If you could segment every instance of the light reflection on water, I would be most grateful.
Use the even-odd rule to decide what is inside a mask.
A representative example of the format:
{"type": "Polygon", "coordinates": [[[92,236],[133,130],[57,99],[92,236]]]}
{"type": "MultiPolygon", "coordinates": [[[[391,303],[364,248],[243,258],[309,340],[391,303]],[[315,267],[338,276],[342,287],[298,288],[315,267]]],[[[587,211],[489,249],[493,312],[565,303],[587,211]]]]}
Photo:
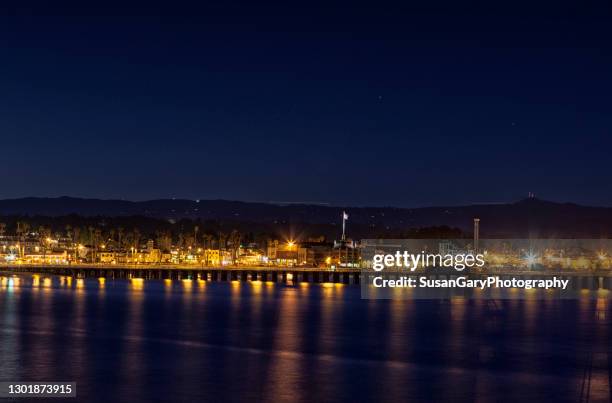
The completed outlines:
{"type": "Polygon", "coordinates": [[[290,287],[262,281],[221,283],[192,280],[181,281],[77,279],[66,277],[0,275],[0,357],[0,380],[76,380],[80,399],[90,401],[197,401],[253,400],[262,401],[374,401],[378,400],[491,401],[541,400],[578,401],[585,374],[590,374],[590,399],[609,400],[610,307],[608,298],[569,300],[511,300],[495,301],[454,299],[450,301],[361,300],[359,287],[331,284],[301,284],[290,287]]]}

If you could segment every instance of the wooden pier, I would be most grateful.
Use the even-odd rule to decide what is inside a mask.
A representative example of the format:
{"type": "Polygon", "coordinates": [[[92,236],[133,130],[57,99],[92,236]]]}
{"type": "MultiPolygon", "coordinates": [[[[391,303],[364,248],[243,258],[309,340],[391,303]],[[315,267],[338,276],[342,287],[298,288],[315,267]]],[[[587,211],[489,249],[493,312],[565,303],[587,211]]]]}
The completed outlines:
{"type": "Polygon", "coordinates": [[[360,269],[336,269],[304,268],[241,267],[185,267],[129,266],[97,266],[73,265],[51,266],[12,265],[0,267],[0,271],[18,273],[32,273],[74,277],[79,278],[131,279],[136,278],[166,280],[164,279],[177,280],[234,281],[268,281],[280,283],[327,283],[360,284],[360,269]]]}
{"type": "MultiPolygon", "coordinates": [[[[363,272],[356,268],[338,268],[334,269],[320,268],[281,267],[206,267],[137,265],[113,266],[91,265],[0,265],[0,273],[32,273],[47,275],[67,276],[77,278],[133,279],[138,278],[146,279],[169,280],[238,281],[258,281],[296,284],[305,282],[310,283],[335,283],[351,285],[358,285],[365,281],[371,283],[374,276],[380,276],[380,273],[372,271],[363,272]]],[[[546,279],[555,276],[565,279],[571,279],[572,289],[600,290],[612,290],[612,275],[610,271],[584,273],[576,272],[532,272],[508,270],[502,273],[496,272],[487,273],[439,272],[431,271],[425,274],[421,273],[389,272],[385,273],[385,278],[398,278],[402,276],[416,277],[425,275],[431,279],[450,279],[462,276],[473,278],[484,278],[488,276],[498,276],[503,279],[509,279],[513,277],[524,279],[546,279]]]]}

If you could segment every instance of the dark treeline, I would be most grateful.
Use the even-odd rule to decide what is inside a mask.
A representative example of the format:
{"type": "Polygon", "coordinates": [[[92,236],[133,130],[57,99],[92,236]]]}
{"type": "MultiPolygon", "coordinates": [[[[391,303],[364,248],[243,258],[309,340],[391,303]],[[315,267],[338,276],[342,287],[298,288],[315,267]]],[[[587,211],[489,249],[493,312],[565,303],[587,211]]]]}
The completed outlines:
{"type": "MultiPolygon", "coordinates": [[[[313,224],[279,221],[272,223],[260,223],[243,221],[186,219],[175,221],[142,216],[121,216],[117,217],[69,215],[56,217],[12,215],[0,217],[0,236],[9,235],[22,236],[27,233],[35,233],[42,237],[66,238],[73,242],[88,245],[95,245],[103,243],[110,248],[127,249],[145,244],[149,240],[153,240],[158,247],[167,250],[172,246],[185,247],[193,246],[209,248],[223,248],[240,244],[254,243],[263,248],[270,239],[305,241],[314,238],[330,240],[339,239],[341,228],[335,224],[313,224]]],[[[348,233],[353,239],[372,238],[428,238],[432,239],[447,238],[462,238],[471,235],[463,233],[460,229],[444,226],[418,228],[396,229],[383,226],[369,226],[356,224],[349,227],[348,233]]]]}
{"type": "Polygon", "coordinates": [[[22,238],[28,234],[36,234],[39,238],[49,237],[67,239],[71,242],[87,245],[98,245],[103,244],[110,249],[128,249],[132,247],[137,248],[152,239],[157,246],[164,250],[169,250],[172,246],[185,247],[205,247],[212,248],[237,246],[242,243],[257,243],[262,245],[275,235],[262,231],[249,231],[244,226],[207,220],[194,220],[184,219],[176,222],[141,216],[116,217],[68,215],[59,217],[37,216],[8,216],[0,217],[0,236],[17,236],[22,238]]]}

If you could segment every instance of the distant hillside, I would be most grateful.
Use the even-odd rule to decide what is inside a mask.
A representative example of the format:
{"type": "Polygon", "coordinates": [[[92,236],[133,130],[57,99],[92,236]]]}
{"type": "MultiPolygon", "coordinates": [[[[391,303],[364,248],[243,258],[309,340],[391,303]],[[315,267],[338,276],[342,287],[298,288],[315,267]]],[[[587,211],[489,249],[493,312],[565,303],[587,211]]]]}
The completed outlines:
{"type": "Polygon", "coordinates": [[[379,236],[388,231],[394,232],[417,228],[446,225],[471,233],[474,216],[481,218],[481,237],[612,237],[612,208],[582,206],[569,203],[557,203],[533,199],[526,199],[514,203],[502,204],[415,208],[371,207],[335,207],[315,205],[281,205],[220,200],[171,200],[165,199],[137,202],[118,200],[107,200],[61,197],[57,198],[28,198],[0,200],[0,216],[28,215],[59,216],[74,214],[85,216],[105,216],[112,217],[137,215],[168,220],[190,219],[213,220],[223,222],[254,223],[267,225],[290,224],[339,228],[341,211],[346,210],[350,216],[348,224],[349,233],[355,237],[379,236]]]}

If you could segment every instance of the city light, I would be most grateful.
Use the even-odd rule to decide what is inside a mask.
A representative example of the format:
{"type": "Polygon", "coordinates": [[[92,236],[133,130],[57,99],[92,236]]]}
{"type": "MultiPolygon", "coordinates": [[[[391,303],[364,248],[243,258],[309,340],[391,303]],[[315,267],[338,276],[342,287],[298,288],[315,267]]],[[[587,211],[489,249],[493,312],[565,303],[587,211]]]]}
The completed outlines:
{"type": "Polygon", "coordinates": [[[537,255],[536,255],[532,252],[528,252],[525,257],[525,261],[527,264],[530,267],[536,264],[537,260],[537,255]]]}

